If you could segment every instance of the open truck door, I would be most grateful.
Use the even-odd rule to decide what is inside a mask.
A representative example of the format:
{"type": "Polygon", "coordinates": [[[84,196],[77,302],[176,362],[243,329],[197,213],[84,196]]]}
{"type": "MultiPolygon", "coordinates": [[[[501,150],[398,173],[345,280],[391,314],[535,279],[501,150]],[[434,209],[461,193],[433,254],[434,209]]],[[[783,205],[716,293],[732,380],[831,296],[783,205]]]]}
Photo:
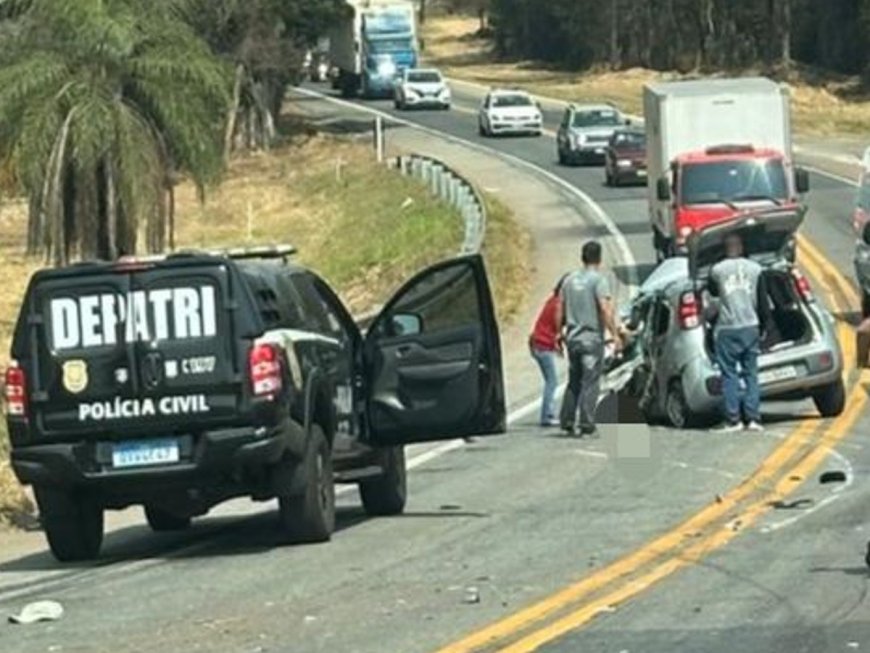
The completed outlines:
{"type": "Polygon", "coordinates": [[[393,298],[373,323],[365,339],[365,368],[370,442],[377,446],[391,446],[464,437],[502,434],[506,429],[506,411],[500,338],[491,294],[482,256],[472,255],[437,264],[414,277],[393,298]]]}

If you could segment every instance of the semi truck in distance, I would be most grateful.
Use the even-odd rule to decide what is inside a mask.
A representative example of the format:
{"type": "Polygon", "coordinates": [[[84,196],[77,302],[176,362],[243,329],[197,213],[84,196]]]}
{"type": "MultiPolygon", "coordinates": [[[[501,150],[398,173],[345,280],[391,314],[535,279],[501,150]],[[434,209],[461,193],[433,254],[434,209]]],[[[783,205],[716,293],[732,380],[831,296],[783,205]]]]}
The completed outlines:
{"type": "Polygon", "coordinates": [[[685,252],[686,242],[693,233],[709,225],[729,220],[743,213],[778,207],[798,207],[803,193],[809,190],[808,174],[794,165],[790,113],[790,95],[787,87],[765,78],[743,78],[683,81],[648,84],[644,90],[644,108],[647,139],[649,211],[655,249],[659,260],[685,252]]]}
{"type": "Polygon", "coordinates": [[[334,87],[341,90],[343,96],[350,97],[360,94],[364,97],[392,97],[396,77],[405,70],[417,67],[419,54],[415,7],[411,0],[346,0],[346,10],[342,18],[333,28],[329,35],[330,49],[330,60],[337,70],[333,80],[334,87]]]}

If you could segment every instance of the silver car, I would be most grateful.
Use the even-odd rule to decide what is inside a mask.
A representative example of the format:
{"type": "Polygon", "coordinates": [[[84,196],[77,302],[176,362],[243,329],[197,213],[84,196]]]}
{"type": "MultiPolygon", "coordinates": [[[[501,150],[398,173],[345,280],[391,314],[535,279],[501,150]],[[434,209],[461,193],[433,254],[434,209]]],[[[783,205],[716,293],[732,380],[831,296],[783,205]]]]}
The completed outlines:
{"type": "Polygon", "coordinates": [[[449,110],[451,106],[451,91],[446,81],[438,70],[432,69],[408,69],[402,73],[395,86],[394,104],[396,109],[403,110],[411,108],[422,108],[426,107],[449,110]]]}
{"type": "Polygon", "coordinates": [[[581,105],[571,104],[565,111],[557,135],[557,151],[559,163],[563,165],[585,163],[589,162],[604,163],[606,150],[613,135],[619,129],[632,123],[611,105],[581,105]]]}
{"type": "Polygon", "coordinates": [[[724,238],[735,231],[742,233],[747,254],[765,267],[766,305],[762,306],[764,340],[759,361],[759,381],[763,398],[785,400],[811,397],[824,418],[839,415],[845,407],[842,354],[833,317],[813,296],[809,283],[792,262],[794,237],[803,217],[803,212],[781,211],[742,217],[709,228],[697,234],[691,242],[688,256],[664,260],[646,281],[628,310],[630,326],[636,327],[634,373],[627,392],[639,399],[641,408],[650,420],[665,419],[677,428],[699,426],[721,416],[723,400],[721,375],[713,355],[712,326],[705,315],[711,304],[706,286],[711,266],[724,257],[724,238]]]}
{"type": "Polygon", "coordinates": [[[856,275],[862,294],[862,314],[864,318],[870,317],[870,147],[864,154],[864,169],[860,179],[853,220],[853,225],[858,239],[856,245],[855,262],[856,275]]]}

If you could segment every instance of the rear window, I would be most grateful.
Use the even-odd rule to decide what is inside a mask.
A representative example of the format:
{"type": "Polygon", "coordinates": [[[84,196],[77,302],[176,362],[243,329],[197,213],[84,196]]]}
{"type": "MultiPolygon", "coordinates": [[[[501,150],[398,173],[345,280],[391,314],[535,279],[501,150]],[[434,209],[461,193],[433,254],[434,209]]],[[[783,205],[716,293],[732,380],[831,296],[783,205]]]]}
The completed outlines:
{"type": "Polygon", "coordinates": [[[45,295],[43,307],[51,349],[57,354],[142,342],[182,341],[214,338],[218,330],[218,294],[216,285],[205,280],[186,279],[181,283],[156,285],[143,289],[120,290],[116,283],[98,283],[51,291],[45,295]]]}
{"type": "Polygon", "coordinates": [[[789,192],[785,169],[782,160],[770,161],[749,160],[697,164],[684,166],[681,171],[680,193],[683,204],[710,204],[771,199],[783,200],[788,198],[789,192]]]}
{"type": "Polygon", "coordinates": [[[521,94],[512,94],[508,95],[497,95],[492,98],[492,106],[501,108],[512,107],[532,106],[532,101],[529,96],[521,94]]]}
{"type": "Polygon", "coordinates": [[[614,136],[612,141],[614,146],[622,148],[629,148],[644,149],[646,146],[646,137],[644,133],[638,132],[617,132],[614,136]]]}
{"type": "Polygon", "coordinates": [[[574,127],[616,126],[622,123],[618,111],[607,109],[600,110],[589,110],[579,111],[574,115],[573,124],[574,127]]]}
{"type": "Polygon", "coordinates": [[[439,73],[435,72],[410,72],[408,75],[408,81],[416,83],[441,83],[441,77],[439,73]]]}

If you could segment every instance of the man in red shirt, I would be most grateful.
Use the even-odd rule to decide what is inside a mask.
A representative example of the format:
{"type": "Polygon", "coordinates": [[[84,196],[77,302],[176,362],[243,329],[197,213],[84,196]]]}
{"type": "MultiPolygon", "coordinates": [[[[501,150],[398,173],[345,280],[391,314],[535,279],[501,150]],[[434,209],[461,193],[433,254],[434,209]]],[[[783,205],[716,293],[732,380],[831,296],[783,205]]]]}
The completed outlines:
{"type": "Polygon", "coordinates": [[[564,276],[558,283],[552,294],[548,298],[539,313],[529,338],[530,353],[540,367],[544,382],[540,419],[541,427],[558,427],[560,423],[557,417],[556,404],[556,393],[558,382],[557,360],[563,354],[556,325],[557,312],[561,299],[561,291],[564,280],[564,276]]]}

